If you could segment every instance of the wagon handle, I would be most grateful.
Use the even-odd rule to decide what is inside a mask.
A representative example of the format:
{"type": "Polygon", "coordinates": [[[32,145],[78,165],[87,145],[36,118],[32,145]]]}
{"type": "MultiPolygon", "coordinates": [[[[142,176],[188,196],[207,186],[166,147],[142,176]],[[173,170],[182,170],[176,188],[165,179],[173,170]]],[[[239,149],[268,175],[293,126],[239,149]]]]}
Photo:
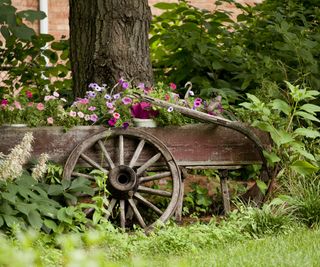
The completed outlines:
{"type": "Polygon", "coordinates": [[[218,125],[235,130],[243,134],[253,142],[257,148],[261,158],[263,167],[266,171],[269,179],[271,178],[271,174],[267,166],[267,161],[263,153],[264,148],[259,138],[250,130],[244,127],[242,123],[238,121],[233,121],[220,117],[208,114],[195,110],[177,105],[178,104],[169,103],[165,101],[142,94],[138,93],[134,93],[134,96],[143,100],[144,101],[151,103],[156,106],[167,108],[171,107],[175,110],[186,116],[200,121],[212,123],[218,125]]]}

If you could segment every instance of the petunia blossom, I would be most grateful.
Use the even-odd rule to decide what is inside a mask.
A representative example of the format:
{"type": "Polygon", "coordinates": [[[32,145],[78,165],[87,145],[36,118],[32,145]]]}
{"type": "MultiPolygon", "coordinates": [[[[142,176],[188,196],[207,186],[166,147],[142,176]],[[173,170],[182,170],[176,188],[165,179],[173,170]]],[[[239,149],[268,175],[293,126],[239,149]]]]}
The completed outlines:
{"type": "Polygon", "coordinates": [[[70,116],[72,117],[76,117],[77,115],[77,113],[76,112],[71,110],[69,113],[70,116]]]}
{"type": "Polygon", "coordinates": [[[106,102],[106,106],[110,109],[113,109],[114,108],[113,103],[109,102],[106,102]]]}
{"type": "Polygon", "coordinates": [[[48,117],[47,119],[47,123],[52,125],[54,121],[55,120],[51,117],[48,117]]]}
{"type": "Polygon", "coordinates": [[[168,112],[172,112],[173,111],[173,107],[170,106],[167,110],[168,112]]]}
{"type": "Polygon", "coordinates": [[[91,106],[87,109],[90,111],[92,111],[96,110],[96,107],[95,106],[91,106]]]}
{"type": "Polygon", "coordinates": [[[124,129],[127,129],[129,127],[129,123],[128,122],[124,122],[122,125],[123,130],[124,129]]]}
{"type": "Polygon", "coordinates": [[[98,120],[98,116],[96,114],[92,114],[91,116],[90,114],[90,119],[92,122],[96,122],[98,120]]]}
{"type": "Polygon", "coordinates": [[[50,96],[45,96],[44,99],[45,102],[55,99],[56,99],[56,97],[52,95],[48,95],[50,96]]]}
{"type": "Polygon", "coordinates": [[[6,99],[2,99],[1,102],[1,106],[4,107],[8,105],[8,100],[6,99]]]}
{"type": "Polygon", "coordinates": [[[44,110],[44,108],[45,108],[43,103],[38,103],[36,106],[36,108],[40,111],[44,110]]]}
{"type": "Polygon", "coordinates": [[[113,112],[113,116],[117,121],[120,117],[120,114],[116,112],[114,114],[113,112]]]}
{"type": "Polygon", "coordinates": [[[176,84],[172,83],[170,83],[169,86],[172,90],[176,90],[177,87],[176,84]]]}
{"type": "Polygon", "coordinates": [[[129,97],[125,97],[122,99],[122,103],[125,105],[131,104],[132,103],[132,99],[129,97]]]}
{"type": "Polygon", "coordinates": [[[123,89],[127,89],[129,87],[129,83],[127,82],[123,82],[121,86],[122,86],[123,89]]]}
{"type": "Polygon", "coordinates": [[[79,111],[80,112],[77,112],[78,117],[80,118],[84,118],[84,116],[85,116],[83,112],[79,111]]]}
{"type": "Polygon", "coordinates": [[[26,94],[27,98],[32,98],[33,96],[32,92],[28,90],[27,89],[26,94]]]}
{"type": "Polygon", "coordinates": [[[117,121],[115,118],[112,118],[108,120],[108,125],[112,127],[115,126],[115,125],[117,121]]]}
{"type": "Polygon", "coordinates": [[[113,97],[115,100],[120,98],[120,93],[116,93],[118,94],[113,95],[113,97]]]}
{"type": "Polygon", "coordinates": [[[82,105],[87,105],[89,103],[89,99],[85,98],[79,98],[77,101],[77,103],[84,104],[82,105]]]}
{"type": "Polygon", "coordinates": [[[60,96],[58,92],[54,91],[56,92],[53,92],[53,96],[57,98],[60,96]]]}
{"type": "Polygon", "coordinates": [[[190,96],[194,96],[194,92],[190,90],[189,93],[190,96]]]}
{"type": "Polygon", "coordinates": [[[96,97],[96,93],[93,91],[87,91],[87,93],[86,93],[88,98],[95,98],[96,97]]]}
{"type": "Polygon", "coordinates": [[[110,100],[112,97],[108,94],[107,93],[104,97],[105,99],[110,100]]]}

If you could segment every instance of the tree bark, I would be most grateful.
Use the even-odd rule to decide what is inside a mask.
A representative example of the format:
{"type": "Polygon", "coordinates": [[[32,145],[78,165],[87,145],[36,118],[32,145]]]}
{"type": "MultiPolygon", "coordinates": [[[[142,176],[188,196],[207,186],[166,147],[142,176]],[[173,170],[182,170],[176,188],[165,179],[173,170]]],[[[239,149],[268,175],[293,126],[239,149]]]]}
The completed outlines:
{"type": "Polygon", "coordinates": [[[72,72],[74,85],[73,86],[74,97],[83,96],[90,83],[95,82],[101,85],[105,83],[111,86],[117,82],[121,77],[131,80],[135,83],[143,82],[150,85],[153,80],[152,70],[149,53],[148,35],[151,18],[151,13],[147,0],[69,0],[70,10],[69,24],[70,26],[70,55],[72,72]]]}

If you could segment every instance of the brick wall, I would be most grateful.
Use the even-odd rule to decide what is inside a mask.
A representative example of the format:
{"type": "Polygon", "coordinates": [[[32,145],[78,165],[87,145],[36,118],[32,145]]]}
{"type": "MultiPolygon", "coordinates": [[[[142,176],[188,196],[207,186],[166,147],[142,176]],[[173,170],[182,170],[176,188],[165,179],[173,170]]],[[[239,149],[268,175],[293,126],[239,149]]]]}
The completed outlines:
{"type": "MultiPolygon", "coordinates": [[[[62,36],[68,36],[69,32],[68,17],[69,9],[68,4],[68,0],[49,0],[48,13],[49,29],[49,33],[53,35],[58,39],[62,36]]],[[[19,10],[34,9],[38,9],[39,5],[39,0],[12,0],[12,4],[19,10]]],[[[214,10],[216,7],[214,3],[217,0],[189,0],[193,5],[202,9],[214,10]]],[[[156,15],[160,13],[161,11],[152,7],[156,2],[179,2],[176,0],[149,0],[149,3],[152,9],[152,13],[156,15]]],[[[231,11],[236,15],[238,12],[232,4],[226,4],[222,7],[226,10],[231,11]]],[[[255,3],[260,3],[264,0],[238,0],[238,2],[252,5],[255,3]]],[[[39,24],[35,22],[32,26],[38,33],[39,30],[39,24]]]]}

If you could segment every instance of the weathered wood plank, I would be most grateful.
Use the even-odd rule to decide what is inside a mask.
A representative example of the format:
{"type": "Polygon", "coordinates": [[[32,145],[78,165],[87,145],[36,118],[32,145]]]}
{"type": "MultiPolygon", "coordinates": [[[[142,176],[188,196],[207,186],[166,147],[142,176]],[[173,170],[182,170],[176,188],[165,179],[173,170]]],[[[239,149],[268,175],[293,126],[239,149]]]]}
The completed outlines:
{"type": "MultiPolygon", "coordinates": [[[[252,141],[237,131],[220,126],[205,124],[197,124],[178,127],[173,127],[143,128],[144,131],[155,136],[164,142],[180,166],[226,166],[251,164],[261,162],[260,155],[252,141]]],[[[50,160],[60,163],[64,163],[73,149],[78,143],[82,142],[91,135],[106,130],[101,126],[79,126],[71,129],[65,132],[62,127],[17,128],[5,127],[0,127],[0,152],[7,153],[21,140],[26,132],[33,132],[35,140],[33,147],[33,156],[36,157],[45,152],[50,155],[50,160]]],[[[270,140],[268,135],[258,130],[254,130],[255,133],[266,147],[270,145],[270,140]]],[[[131,144],[132,148],[128,148],[129,144],[125,142],[126,151],[130,151],[132,156],[136,148],[137,144],[131,144]]],[[[142,155],[136,165],[142,165],[144,158],[149,159],[151,155],[142,155]]],[[[108,150],[111,157],[113,152],[108,150]]]]}

